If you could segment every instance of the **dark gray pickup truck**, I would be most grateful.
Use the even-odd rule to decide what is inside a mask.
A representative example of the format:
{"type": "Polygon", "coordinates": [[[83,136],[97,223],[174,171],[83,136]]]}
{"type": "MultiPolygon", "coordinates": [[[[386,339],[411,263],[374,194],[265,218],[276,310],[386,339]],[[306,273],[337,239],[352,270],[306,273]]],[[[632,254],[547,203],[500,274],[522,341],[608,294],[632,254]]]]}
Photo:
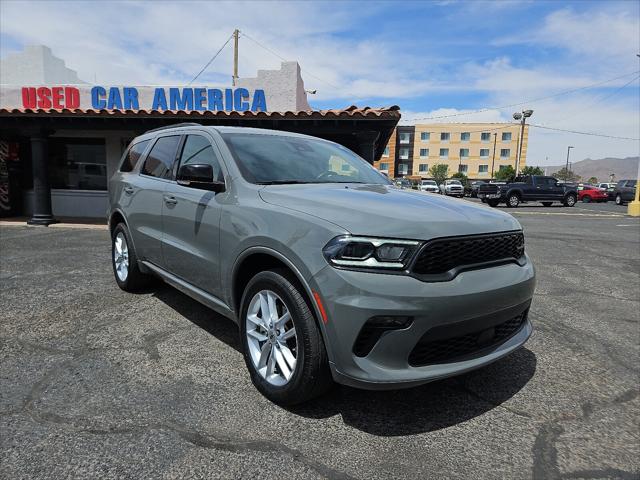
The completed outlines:
{"type": "Polygon", "coordinates": [[[577,200],[577,191],[575,187],[568,185],[559,183],[554,177],[533,175],[529,176],[517,176],[514,181],[503,185],[489,184],[480,185],[478,191],[478,198],[493,207],[497,206],[499,203],[504,202],[508,207],[515,208],[522,202],[526,202],[533,201],[540,202],[545,206],[549,206],[554,202],[559,202],[566,206],[573,207],[577,200]]]}

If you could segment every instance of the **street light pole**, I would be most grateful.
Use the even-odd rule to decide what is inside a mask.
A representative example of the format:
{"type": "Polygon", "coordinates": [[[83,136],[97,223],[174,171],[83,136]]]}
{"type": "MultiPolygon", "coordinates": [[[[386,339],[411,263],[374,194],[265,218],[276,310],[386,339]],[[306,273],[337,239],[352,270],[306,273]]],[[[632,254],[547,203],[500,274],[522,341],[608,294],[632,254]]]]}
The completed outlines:
{"type": "Polygon", "coordinates": [[[526,122],[526,118],[531,117],[533,110],[523,110],[522,113],[517,112],[512,115],[515,120],[521,120],[520,127],[520,133],[519,138],[517,155],[516,162],[516,175],[518,175],[520,167],[522,151],[523,139],[525,126],[526,122]]]}
{"type": "Polygon", "coordinates": [[[497,133],[494,133],[494,141],[493,154],[491,172],[491,177],[493,180],[494,176],[494,167],[495,161],[496,147],[497,137],[497,133]]]}
{"type": "Polygon", "coordinates": [[[567,154],[565,170],[565,181],[568,181],[569,171],[569,158],[570,150],[575,147],[571,146],[568,146],[567,149],[567,154]]]}

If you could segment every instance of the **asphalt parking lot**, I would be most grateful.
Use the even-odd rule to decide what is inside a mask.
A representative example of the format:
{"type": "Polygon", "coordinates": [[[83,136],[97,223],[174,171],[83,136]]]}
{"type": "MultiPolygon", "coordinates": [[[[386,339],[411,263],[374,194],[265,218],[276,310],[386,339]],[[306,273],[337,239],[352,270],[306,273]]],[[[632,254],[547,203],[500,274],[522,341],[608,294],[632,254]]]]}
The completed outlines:
{"type": "Polygon", "coordinates": [[[253,388],[243,363],[235,326],[179,292],[161,284],[137,296],[119,291],[112,277],[107,230],[0,226],[1,284],[0,315],[0,478],[339,478],[526,478],[547,479],[638,478],[640,454],[639,338],[640,295],[640,221],[623,215],[627,210],[609,203],[546,208],[531,203],[511,211],[524,226],[528,251],[537,266],[538,286],[530,314],[536,331],[524,348],[483,370],[409,390],[370,393],[342,387],[306,406],[286,409],[271,404],[253,388]]]}

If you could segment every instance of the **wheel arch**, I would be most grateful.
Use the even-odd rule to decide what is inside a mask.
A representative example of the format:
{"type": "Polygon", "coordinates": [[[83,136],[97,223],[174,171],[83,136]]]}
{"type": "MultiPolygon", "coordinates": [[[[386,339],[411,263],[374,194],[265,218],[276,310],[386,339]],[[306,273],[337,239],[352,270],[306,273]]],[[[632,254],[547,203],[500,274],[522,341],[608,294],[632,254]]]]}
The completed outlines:
{"type": "Polygon", "coordinates": [[[291,260],[279,252],[269,247],[251,247],[246,250],[239,256],[234,265],[231,280],[231,293],[232,307],[235,313],[236,318],[240,321],[240,304],[245,286],[253,276],[261,271],[277,268],[284,268],[289,271],[302,289],[309,306],[314,314],[314,318],[323,336],[326,344],[325,331],[319,319],[322,318],[317,304],[314,300],[313,292],[310,286],[300,271],[291,260]]]}

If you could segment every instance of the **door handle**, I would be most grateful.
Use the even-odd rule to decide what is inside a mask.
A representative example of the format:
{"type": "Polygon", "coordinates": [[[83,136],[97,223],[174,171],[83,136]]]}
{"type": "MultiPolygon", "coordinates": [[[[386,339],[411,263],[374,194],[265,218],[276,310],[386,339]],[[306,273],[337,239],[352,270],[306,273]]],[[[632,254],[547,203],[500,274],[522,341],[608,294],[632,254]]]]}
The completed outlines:
{"type": "Polygon", "coordinates": [[[173,205],[177,204],[177,200],[174,196],[170,195],[165,195],[164,198],[165,203],[168,205],[173,205]]]}
{"type": "Polygon", "coordinates": [[[131,195],[134,191],[135,190],[132,187],[128,186],[125,187],[124,188],[124,192],[129,195],[131,195]]]}

